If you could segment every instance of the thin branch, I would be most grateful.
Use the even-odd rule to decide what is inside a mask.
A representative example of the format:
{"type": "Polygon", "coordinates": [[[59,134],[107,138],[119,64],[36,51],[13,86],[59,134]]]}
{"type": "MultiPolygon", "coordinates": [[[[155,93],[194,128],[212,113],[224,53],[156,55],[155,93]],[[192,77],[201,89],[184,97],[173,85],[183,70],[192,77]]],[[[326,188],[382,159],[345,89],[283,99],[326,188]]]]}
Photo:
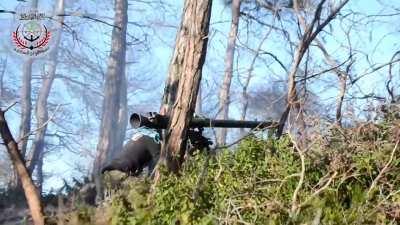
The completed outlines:
{"type": "Polygon", "coordinates": [[[84,19],[93,20],[91,21],[97,22],[110,26],[114,28],[121,29],[121,27],[115,25],[107,22],[103,20],[89,16],[89,15],[81,13],[72,13],[70,14],[58,14],[55,16],[66,17],[79,17],[84,19]]]}
{"type": "Polygon", "coordinates": [[[362,74],[353,80],[352,79],[351,84],[354,84],[355,83],[362,78],[377,71],[382,69],[383,68],[387,66],[389,66],[397,62],[400,62],[400,57],[399,59],[393,60],[387,63],[382,64],[374,68],[372,68],[372,70],[363,74],[362,74]]]}
{"type": "Polygon", "coordinates": [[[390,159],[389,160],[385,165],[383,169],[381,170],[377,176],[373,181],[367,193],[368,197],[370,193],[373,189],[374,189],[376,185],[379,180],[383,175],[386,171],[390,165],[394,158],[394,155],[397,149],[398,145],[400,141],[400,140],[397,140],[396,144],[391,153],[390,159]]]}
{"type": "Polygon", "coordinates": [[[306,200],[299,206],[299,209],[305,207],[308,203],[310,201],[315,197],[317,196],[323,191],[329,187],[329,186],[337,175],[338,173],[336,170],[326,183],[325,185],[316,191],[306,200]]]}
{"type": "MultiPolygon", "coordinates": [[[[101,23],[112,27],[115,28],[121,29],[121,27],[117,26],[100,19],[89,16],[89,15],[77,12],[78,13],[72,13],[68,14],[64,13],[65,14],[58,14],[54,16],[58,17],[56,16],[63,17],[72,17],[70,16],[79,17],[85,19],[92,20],[92,21],[101,23]]],[[[0,13],[5,13],[12,14],[14,15],[18,13],[16,11],[0,9],[0,13]]],[[[54,20],[54,17],[45,17],[48,19],[54,20]]],[[[67,26],[65,25],[67,24],[63,23],[61,24],[67,26]]]]}
{"type": "MultiPolygon", "coordinates": [[[[275,128],[279,125],[277,124],[279,123],[273,122],[273,124],[267,127],[260,129],[258,129],[259,126],[255,128],[250,131],[245,135],[233,142],[229,144],[221,146],[217,146],[210,151],[213,151],[226,148],[232,147],[232,146],[237,144],[248,137],[253,135],[254,134],[253,131],[262,131],[268,129],[275,128]]],[[[261,126],[261,123],[260,124],[261,126]]]]}
{"type": "Polygon", "coordinates": [[[16,101],[14,102],[10,105],[4,110],[2,111],[5,112],[6,112],[19,102],[16,101]]]}
{"type": "MultiPolygon", "coordinates": [[[[391,63],[389,66],[388,77],[388,81],[386,83],[386,88],[388,93],[391,98],[391,102],[395,102],[395,95],[393,85],[392,87],[390,86],[393,78],[392,70],[393,66],[391,63]]],[[[395,57],[399,54],[400,54],[400,51],[398,51],[392,56],[391,61],[393,61],[395,57]]]]}
{"type": "Polygon", "coordinates": [[[319,72],[317,73],[312,74],[312,75],[307,76],[307,78],[303,78],[299,80],[295,81],[297,82],[301,82],[309,79],[312,78],[316,77],[325,73],[337,70],[339,68],[348,62],[351,58],[350,56],[349,58],[345,60],[347,61],[342,62],[342,63],[335,66],[319,72]]]}
{"type": "Polygon", "coordinates": [[[30,132],[24,136],[20,138],[18,138],[20,139],[16,142],[19,143],[23,140],[27,138],[31,135],[32,135],[38,131],[44,128],[49,123],[53,120],[57,112],[61,107],[63,105],[59,104],[58,104],[56,108],[53,112],[49,119],[44,123],[36,129],[30,132]]]}
{"type": "Polygon", "coordinates": [[[300,177],[296,188],[293,194],[292,199],[292,205],[291,209],[292,217],[298,208],[297,203],[298,194],[300,190],[303,185],[305,177],[305,158],[304,153],[299,147],[297,144],[297,142],[292,138],[290,134],[289,133],[289,137],[290,137],[293,144],[300,157],[301,164],[301,168],[300,177]]]}

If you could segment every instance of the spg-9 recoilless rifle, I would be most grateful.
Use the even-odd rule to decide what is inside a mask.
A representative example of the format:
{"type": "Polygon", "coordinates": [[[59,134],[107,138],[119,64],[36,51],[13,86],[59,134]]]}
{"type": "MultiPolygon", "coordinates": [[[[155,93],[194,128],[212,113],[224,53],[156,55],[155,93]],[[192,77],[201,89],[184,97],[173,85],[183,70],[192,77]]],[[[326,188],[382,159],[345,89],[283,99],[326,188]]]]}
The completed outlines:
{"type": "MultiPolygon", "coordinates": [[[[252,121],[230,120],[223,120],[206,118],[194,116],[189,124],[188,138],[193,149],[197,149],[201,150],[204,149],[209,150],[211,145],[214,143],[208,138],[204,137],[202,133],[205,128],[244,128],[259,129],[272,128],[277,126],[277,122],[265,121],[252,121]]],[[[145,127],[159,130],[166,129],[168,125],[170,117],[151,112],[149,116],[145,116],[135,113],[132,114],[130,118],[130,123],[133,128],[145,127]]]]}

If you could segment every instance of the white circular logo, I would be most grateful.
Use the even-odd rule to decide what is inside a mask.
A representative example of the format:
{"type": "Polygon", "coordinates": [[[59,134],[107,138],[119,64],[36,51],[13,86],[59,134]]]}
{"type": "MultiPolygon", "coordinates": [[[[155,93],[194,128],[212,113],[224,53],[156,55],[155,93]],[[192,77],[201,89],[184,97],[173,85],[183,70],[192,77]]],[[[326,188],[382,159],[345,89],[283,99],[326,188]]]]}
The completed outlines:
{"type": "Polygon", "coordinates": [[[52,46],[53,38],[53,34],[56,27],[49,16],[36,10],[29,10],[27,11],[17,12],[11,27],[10,38],[10,42],[11,50],[19,55],[27,57],[40,57],[45,55],[50,52],[52,46]]]}

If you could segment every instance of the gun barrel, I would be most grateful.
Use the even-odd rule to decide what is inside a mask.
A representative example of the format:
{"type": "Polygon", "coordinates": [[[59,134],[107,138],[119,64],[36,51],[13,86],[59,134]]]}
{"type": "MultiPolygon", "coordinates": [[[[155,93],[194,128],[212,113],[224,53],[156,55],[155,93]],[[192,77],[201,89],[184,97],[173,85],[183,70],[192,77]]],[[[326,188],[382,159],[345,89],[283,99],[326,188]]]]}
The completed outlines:
{"type": "MultiPolygon", "coordinates": [[[[260,128],[260,129],[276,125],[276,122],[266,121],[251,121],[229,120],[223,120],[204,118],[200,118],[196,117],[191,120],[189,127],[194,128],[199,128],[203,127],[205,128],[209,127],[210,128],[214,127],[219,128],[260,128]]],[[[130,118],[130,122],[133,128],[146,127],[156,129],[166,129],[168,125],[169,117],[158,114],[154,114],[151,118],[135,113],[133,113],[130,118]]]]}
{"type": "Polygon", "coordinates": [[[217,119],[201,118],[193,118],[190,124],[190,127],[208,127],[229,128],[265,128],[274,125],[274,123],[273,122],[261,121],[250,121],[230,120],[221,120],[217,119]]]}

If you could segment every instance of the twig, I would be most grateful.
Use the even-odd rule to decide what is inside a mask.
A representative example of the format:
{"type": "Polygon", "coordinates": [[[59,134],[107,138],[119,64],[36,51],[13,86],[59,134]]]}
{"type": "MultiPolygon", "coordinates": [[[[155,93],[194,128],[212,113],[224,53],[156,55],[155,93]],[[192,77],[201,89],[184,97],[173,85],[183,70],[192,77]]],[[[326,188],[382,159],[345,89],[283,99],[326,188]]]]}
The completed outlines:
{"type": "MultiPolygon", "coordinates": [[[[58,14],[55,16],[64,17],[69,17],[73,16],[78,17],[85,19],[91,20],[95,22],[97,22],[110,26],[114,28],[121,29],[121,27],[117,26],[100,19],[92,17],[86,14],[80,13],[73,13],[69,14],[63,13],[65,14],[58,14]]],[[[0,12],[1,13],[5,13],[12,14],[14,15],[18,13],[15,11],[9,10],[5,10],[1,9],[0,12]]],[[[52,17],[45,17],[52,20],[54,20],[54,18],[52,17]]],[[[62,25],[67,25],[64,23],[62,23],[62,25]]]]}
{"type": "Polygon", "coordinates": [[[221,165],[221,163],[219,160],[218,163],[219,169],[217,174],[214,179],[214,181],[216,181],[217,182],[223,171],[223,169],[221,165]]]}
{"type": "Polygon", "coordinates": [[[298,207],[297,206],[297,202],[298,194],[304,182],[305,176],[305,160],[304,153],[298,146],[296,142],[291,136],[289,133],[289,137],[291,138],[292,143],[293,143],[295,148],[299,154],[301,162],[301,169],[299,181],[295,190],[292,197],[292,205],[291,210],[292,216],[298,207]]]}
{"type": "Polygon", "coordinates": [[[230,205],[231,204],[233,208],[232,207],[232,211],[236,211],[235,212],[238,217],[239,218],[235,220],[237,221],[231,221],[234,222],[239,222],[246,225],[251,225],[251,224],[243,220],[243,219],[238,209],[241,207],[236,207],[232,201],[230,201],[230,205]]]}
{"type": "Polygon", "coordinates": [[[334,71],[338,69],[349,61],[351,59],[350,57],[343,62],[335,66],[324,70],[313,74],[308,76],[306,77],[308,78],[302,78],[298,80],[295,81],[298,82],[302,82],[311,78],[313,78],[328,72],[334,71]]]}
{"type": "Polygon", "coordinates": [[[6,112],[19,102],[16,101],[14,102],[10,105],[4,110],[2,111],[5,112],[6,112]]]}
{"type": "Polygon", "coordinates": [[[17,143],[19,143],[23,140],[29,137],[29,136],[42,129],[46,126],[47,126],[47,124],[53,120],[57,112],[61,106],[61,104],[58,104],[56,108],[48,120],[40,126],[34,130],[25,135],[18,140],[17,143]]]}
{"type": "Polygon", "coordinates": [[[276,128],[278,124],[274,122],[270,126],[260,129],[258,129],[262,122],[260,122],[260,124],[256,127],[250,131],[245,135],[229,144],[221,146],[217,146],[210,151],[214,151],[219,149],[228,148],[240,142],[250,136],[254,134],[254,131],[263,131],[267,129],[276,128]]]}
{"type": "Polygon", "coordinates": [[[121,30],[121,27],[115,25],[107,22],[103,20],[98,19],[82,13],[72,13],[70,14],[57,14],[56,16],[64,17],[68,17],[72,16],[79,17],[85,19],[92,20],[92,21],[101,23],[112,27],[121,30]]]}
{"type": "MultiPolygon", "coordinates": [[[[281,182],[277,189],[277,192],[276,190],[274,197],[275,195],[275,199],[277,199],[278,194],[279,194],[281,189],[287,180],[293,177],[300,177],[300,173],[296,173],[289,175],[284,178],[281,182]]],[[[262,190],[261,187],[260,190],[262,190]]]]}
{"type": "Polygon", "coordinates": [[[228,204],[228,205],[225,215],[224,221],[227,221],[230,213],[231,201],[231,199],[227,200],[229,201],[228,204]]]}
{"type": "Polygon", "coordinates": [[[394,158],[394,155],[397,149],[398,145],[400,141],[400,140],[397,140],[396,144],[391,153],[390,159],[389,160],[385,165],[384,167],[373,181],[367,193],[367,196],[369,196],[370,192],[374,189],[376,185],[379,180],[383,175],[386,171],[390,165],[394,158]]]}
{"type": "Polygon", "coordinates": [[[200,191],[201,188],[204,182],[204,179],[207,174],[208,167],[209,163],[209,160],[211,156],[211,152],[208,152],[204,163],[203,166],[201,173],[199,176],[194,192],[192,198],[194,201],[198,198],[200,191]]]}
{"type": "Polygon", "coordinates": [[[379,65],[377,67],[370,69],[372,70],[368,72],[364,72],[366,73],[360,75],[356,78],[351,81],[351,84],[354,84],[355,83],[362,78],[377,71],[382,69],[383,68],[387,66],[389,66],[395,63],[400,62],[400,59],[395,59],[397,60],[393,60],[389,62],[379,65]]]}
{"type": "Polygon", "coordinates": [[[297,208],[302,208],[307,205],[309,201],[311,201],[314,197],[318,196],[321,192],[328,188],[329,186],[337,175],[338,173],[336,170],[326,183],[325,185],[316,191],[307,199],[297,208]]]}
{"type": "Polygon", "coordinates": [[[313,221],[312,221],[311,225],[319,225],[321,221],[322,216],[322,212],[323,212],[321,208],[318,208],[315,214],[313,221]]]}

